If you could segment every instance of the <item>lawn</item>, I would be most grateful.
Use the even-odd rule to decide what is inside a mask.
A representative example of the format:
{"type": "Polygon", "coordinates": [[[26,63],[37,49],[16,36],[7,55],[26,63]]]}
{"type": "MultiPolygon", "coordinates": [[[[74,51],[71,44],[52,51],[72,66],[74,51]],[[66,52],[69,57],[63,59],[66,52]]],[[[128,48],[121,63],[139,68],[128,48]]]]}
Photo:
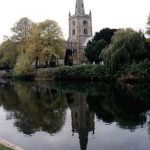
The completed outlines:
{"type": "Polygon", "coordinates": [[[0,145],[0,150],[13,150],[2,145],[0,145]]]}

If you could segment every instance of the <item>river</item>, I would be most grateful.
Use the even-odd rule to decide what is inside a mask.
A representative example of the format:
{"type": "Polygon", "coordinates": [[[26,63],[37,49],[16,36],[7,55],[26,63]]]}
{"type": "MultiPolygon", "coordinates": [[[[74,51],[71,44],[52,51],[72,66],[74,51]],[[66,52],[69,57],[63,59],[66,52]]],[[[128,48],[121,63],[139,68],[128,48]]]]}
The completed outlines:
{"type": "Polygon", "coordinates": [[[145,85],[145,84],[136,86],[132,85],[123,85],[95,83],[89,83],[57,82],[36,81],[38,82],[21,82],[12,82],[5,84],[0,84],[0,137],[1,137],[27,150],[149,150],[150,144],[150,88],[149,84],[145,85]]]}

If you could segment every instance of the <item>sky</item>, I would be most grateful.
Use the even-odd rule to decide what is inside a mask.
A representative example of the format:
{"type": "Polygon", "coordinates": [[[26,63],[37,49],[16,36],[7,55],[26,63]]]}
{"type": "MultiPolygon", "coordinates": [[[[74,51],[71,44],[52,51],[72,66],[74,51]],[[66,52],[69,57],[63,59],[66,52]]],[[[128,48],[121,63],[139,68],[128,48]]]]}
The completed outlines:
{"type": "MultiPolygon", "coordinates": [[[[1,0],[0,3],[0,42],[4,41],[3,40],[3,36],[5,35],[9,36],[12,34],[10,29],[14,26],[15,22],[19,21],[22,17],[27,17],[33,21],[34,22],[40,22],[45,20],[48,19],[54,20],[58,23],[62,30],[65,39],[69,38],[68,37],[68,18],[69,10],[73,15],[75,12],[75,1],[77,0],[1,0]]],[[[146,26],[148,16],[150,13],[150,0],[84,0],[84,4],[86,13],[88,14],[91,9],[92,13],[93,29],[93,34],[98,31],[106,27],[113,28],[125,28],[130,27],[136,30],[142,29],[140,30],[145,31],[147,24],[146,26]]]]}

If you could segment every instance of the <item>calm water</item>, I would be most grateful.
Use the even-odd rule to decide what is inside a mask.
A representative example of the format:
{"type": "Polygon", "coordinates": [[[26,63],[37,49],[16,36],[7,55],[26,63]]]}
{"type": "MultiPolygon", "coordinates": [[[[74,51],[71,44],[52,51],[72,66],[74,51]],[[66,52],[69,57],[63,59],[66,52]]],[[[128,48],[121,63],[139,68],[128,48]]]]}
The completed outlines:
{"type": "Polygon", "coordinates": [[[30,82],[13,82],[6,85],[0,85],[0,137],[8,140],[22,147],[27,150],[149,150],[150,146],[150,87],[147,85],[133,86],[113,85],[102,84],[64,83],[30,82]]]}

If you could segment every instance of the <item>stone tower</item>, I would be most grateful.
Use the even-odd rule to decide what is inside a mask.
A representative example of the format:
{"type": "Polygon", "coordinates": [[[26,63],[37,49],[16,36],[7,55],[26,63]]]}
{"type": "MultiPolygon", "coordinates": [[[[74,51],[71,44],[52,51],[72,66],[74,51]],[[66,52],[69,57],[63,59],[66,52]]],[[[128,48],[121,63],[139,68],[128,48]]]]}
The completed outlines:
{"type": "Polygon", "coordinates": [[[90,10],[89,14],[85,14],[84,4],[83,0],[76,0],[75,13],[76,14],[72,15],[69,12],[69,31],[68,46],[71,50],[72,48],[73,56],[73,63],[76,64],[80,64],[84,62],[85,62],[84,48],[84,42],[88,39],[92,37],[92,15],[90,10]]]}

